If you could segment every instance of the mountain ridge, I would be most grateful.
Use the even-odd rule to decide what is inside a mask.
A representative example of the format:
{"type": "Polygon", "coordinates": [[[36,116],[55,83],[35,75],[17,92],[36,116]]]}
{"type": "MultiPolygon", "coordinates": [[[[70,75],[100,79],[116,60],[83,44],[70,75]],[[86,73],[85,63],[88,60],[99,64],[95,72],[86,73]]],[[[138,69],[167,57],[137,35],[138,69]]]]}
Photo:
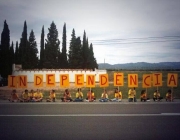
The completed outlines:
{"type": "Polygon", "coordinates": [[[101,63],[97,64],[99,65],[99,69],[148,69],[146,70],[151,69],[173,69],[171,70],[176,69],[180,69],[180,62],[163,62],[155,63],[141,62],[137,62],[135,63],[131,63],[117,64],[101,63]]]}

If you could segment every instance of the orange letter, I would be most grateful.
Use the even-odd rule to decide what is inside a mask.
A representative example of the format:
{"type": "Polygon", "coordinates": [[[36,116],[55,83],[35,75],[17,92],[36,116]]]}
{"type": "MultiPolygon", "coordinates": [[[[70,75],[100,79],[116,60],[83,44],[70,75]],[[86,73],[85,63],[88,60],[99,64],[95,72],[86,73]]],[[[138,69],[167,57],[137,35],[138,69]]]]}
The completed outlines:
{"type": "Polygon", "coordinates": [[[69,74],[64,74],[60,75],[60,86],[63,87],[69,87],[69,74]]]}
{"type": "Polygon", "coordinates": [[[95,76],[93,75],[86,75],[86,87],[95,87],[95,76]]]}
{"type": "Polygon", "coordinates": [[[168,81],[167,86],[172,87],[177,87],[177,83],[178,75],[173,73],[168,73],[168,81]]]}
{"type": "Polygon", "coordinates": [[[101,74],[99,75],[100,77],[100,87],[105,87],[109,86],[108,78],[108,74],[101,74]]]}
{"type": "Polygon", "coordinates": [[[151,74],[143,74],[143,80],[142,85],[143,83],[143,88],[151,87],[151,74]]]}
{"type": "Polygon", "coordinates": [[[49,87],[54,87],[55,85],[55,74],[46,74],[46,86],[49,87]]]}
{"type": "Polygon", "coordinates": [[[114,73],[114,86],[123,86],[124,84],[124,80],[123,82],[124,78],[124,77],[123,73],[114,73]]]}
{"type": "Polygon", "coordinates": [[[11,88],[16,88],[17,86],[17,76],[9,75],[8,76],[8,87],[11,88]]]}
{"type": "Polygon", "coordinates": [[[82,87],[84,84],[84,75],[82,74],[76,74],[75,77],[75,86],[78,87],[82,87]]]}
{"type": "Polygon", "coordinates": [[[39,74],[35,74],[34,77],[34,86],[37,87],[43,87],[43,75],[39,74]]]}
{"type": "Polygon", "coordinates": [[[138,75],[136,74],[128,74],[128,87],[138,87],[138,75]]]}
{"type": "Polygon", "coordinates": [[[25,75],[19,75],[18,78],[19,76],[18,81],[18,87],[21,88],[27,88],[27,76],[25,75]]]}
{"type": "Polygon", "coordinates": [[[153,86],[157,86],[155,87],[159,86],[162,86],[162,73],[157,73],[153,74],[153,86]]]}

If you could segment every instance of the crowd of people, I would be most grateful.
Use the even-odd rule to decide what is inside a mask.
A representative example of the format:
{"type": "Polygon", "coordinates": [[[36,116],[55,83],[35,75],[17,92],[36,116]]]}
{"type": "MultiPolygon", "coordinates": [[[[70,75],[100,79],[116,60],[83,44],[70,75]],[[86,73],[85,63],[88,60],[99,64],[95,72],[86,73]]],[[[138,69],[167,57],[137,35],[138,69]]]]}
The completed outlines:
{"type": "MultiPolygon", "coordinates": [[[[12,91],[11,95],[8,100],[11,102],[42,102],[43,98],[43,94],[38,88],[35,92],[34,90],[29,91],[26,89],[19,97],[15,90],[12,91]]],[[[68,89],[65,90],[61,98],[60,98],[62,102],[84,102],[82,101],[92,102],[96,101],[95,93],[90,88],[87,93],[85,98],[81,90],[81,88],[78,88],[76,93],[75,95],[75,99],[72,99],[72,97],[68,89]]],[[[106,102],[110,101],[113,102],[121,102],[122,100],[122,92],[117,88],[115,88],[114,93],[114,98],[110,99],[109,100],[108,94],[106,89],[104,89],[99,100],[101,102],[106,102]]],[[[128,92],[128,101],[131,102],[137,102],[136,96],[136,92],[135,88],[130,88],[128,92]]],[[[55,102],[56,100],[56,95],[55,90],[51,90],[49,93],[49,95],[46,99],[47,102],[55,102]]],[[[150,101],[150,99],[147,95],[146,90],[142,90],[140,96],[140,101],[143,102],[150,101]]],[[[161,101],[163,98],[160,94],[158,90],[155,90],[154,94],[153,95],[153,100],[156,101],[161,101]]],[[[173,101],[172,95],[172,91],[170,90],[168,90],[165,97],[166,101],[173,101]]]]}

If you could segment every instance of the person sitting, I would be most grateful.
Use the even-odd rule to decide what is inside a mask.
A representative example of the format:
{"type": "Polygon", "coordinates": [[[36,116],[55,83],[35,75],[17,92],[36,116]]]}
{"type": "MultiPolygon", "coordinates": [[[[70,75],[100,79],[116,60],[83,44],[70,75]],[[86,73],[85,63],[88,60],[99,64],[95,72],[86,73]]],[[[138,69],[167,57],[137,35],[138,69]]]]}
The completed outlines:
{"type": "Polygon", "coordinates": [[[94,90],[89,90],[87,94],[87,96],[86,101],[87,101],[91,102],[96,101],[95,95],[93,91],[94,90]]]}
{"type": "Polygon", "coordinates": [[[75,102],[83,102],[83,93],[81,92],[81,88],[78,88],[77,90],[76,97],[74,101],[75,102]]]}
{"type": "Polygon", "coordinates": [[[164,98],[162,96],[161,98],[159,91],[157,90],[155,90],[153,100],[156,101],[160,101],[164,98]]]}
{"type": "Polygon", "coordinates": [[[109,98],[108,97],[107,91],[105,89],[101,96],[101,99],[98,100],[101,102],[108,102],[109,98]]]}
{"type": "Polygon", "coordinates": [[[137,101],[135,95],[136,97],[136,93],[135,88],[131,88],[130,90],[129,88],[128,95],[128,101],[131,102],[136,102],[137,101]]]}
{"type": "Polygon", "coordinates": [[[111,101],[116,102],[120,102],[122,99],[122,95],[121,91],[118,91],[118,88],[115,88],[114,94],[115,98],[111,99],[111,101]]]}
{"type": "Polygon", "coordinates": [[[173,101],[172,93],[170,89],[169,89],[167,93],[166,94],[166,101],[171,101],[169,102],[173,101]]]}
{"type": "Polygon", "coordinates": [[[18,102],[19,100],[18,93],[17,95],[16,90],[13,90],[9,99],[7,99],[11,102],[18,102]]]}
{"type": "Polygon", "coordinates": [[[140,95],[141,102],[144,101],[144,102],[149,101],[149,98],[147,96],[146,90],[142,90],[141,93],[141,97],[140,95]]]}
{"type": "Polygon", "coordinates": [[[51,102],[51,101],[55,102],[56,94],[55,95],[55,90],[51,90],[49,94],[49,98],[46,99],[47,102],[51,102]]]}
{"type": "Polygon", "coordinates": [[[29,102],[30,100],[27,88],[22,94],[22,99],[21,97],[20,102],[29,102]]]}
{"type": "Polygon", "coordinates": [[[37,89],[36,93],[34,95],[33,101],[36,102],[42,102],[43,98],[43,96],[42,91],[41,93],[39,89],[37,89]]]}
{"type": "Polygon", "coordinates": [[[71,97],[71,95],[68,89],[66,89],[64,95],[63,93],[63,98],[60,99],[64,102],[69,102],[73,101],[71,97]]]}
{"type": "Polygon", "coordinates": [[[29,92],[29,98],[31,102],[33,101],[35,93],[33,89],[29,92]]]}

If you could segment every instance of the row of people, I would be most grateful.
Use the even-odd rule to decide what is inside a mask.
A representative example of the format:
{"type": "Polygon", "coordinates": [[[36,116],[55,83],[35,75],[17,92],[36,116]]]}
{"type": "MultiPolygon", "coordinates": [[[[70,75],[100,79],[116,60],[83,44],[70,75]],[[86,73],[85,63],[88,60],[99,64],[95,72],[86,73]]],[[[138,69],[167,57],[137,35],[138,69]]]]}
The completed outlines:
{"type": "MultiPolygon", "coordinates": [[[[41,93],[39,89],[36,91],[31,90],[29,93],[28,90],[26,90],[22,93],[21,97],[18,97],[17,93],[16,95],[16,90],[13,90],[13,91],[10,98],[9,97],[9,101],[14,102],[14,101],[27,102],[38,102],[42,101],[43,97],[42,91],[41,93]]],[[[68,89],[66,89],[64,93],[62,99],[61,97],[62,102],[72,102],[72,101],[76,102],[80,102],[84,101],[83,96],[83,94],[80,88],[79,87],[76,93],[76,98],[73,100],[70,93],[68,89]]],[[[114,93],[114,98],[109,100],[107,92],[105,89],[104,91],[101,95],[101,98],[98,100],[101,102],[105,102],[109,101],[116,102],[120,102],[122,99],[122,92],[117,89],[119,88],[115,88],[114,93]]],[[[128,92],[128,101],[131,102],[135,102],[137,101],[136,96],[136,92],[135,88],[131,88],[128,92]]],[[[91,102],[96,101],[95,95],[93,91],[94,90],[89,90],[86,97],[85,101],[87,101],[91,102]]],[[[56,98],[56,95],[55,90],[51,90],[49,94],[49,97],[47,98],[46,99],[47,102],[55,102],[56,98]]],[[[145,102],[150,100],[147,96],[146,90],[143,90],[141,91],[140,100],[145,102]]],[[[153,98],[154,101],[160,101],[164,98],[162,97],[161,96],[157,89],[154,93],[153,98]]],[[[171,101],[173,100],[171,96],[171,90],[168,90],[167,94],[166,95],[166,101],[171,101]]]]}
{"type": "Polygon", "coordinates": [[[29,90],[25,90],[21,95],[22,96],[18,96],[18,93],[17,95],[16,90],[13,90],[10,97],[7,99],[11,102],[19,102],[17,101],[24,102],[42,102],[43,98],[43,96],[42,91],[41,93],[39,89],[38,88],[36,92],[32,90],[29,92],[27,91],[29,90]]]}

